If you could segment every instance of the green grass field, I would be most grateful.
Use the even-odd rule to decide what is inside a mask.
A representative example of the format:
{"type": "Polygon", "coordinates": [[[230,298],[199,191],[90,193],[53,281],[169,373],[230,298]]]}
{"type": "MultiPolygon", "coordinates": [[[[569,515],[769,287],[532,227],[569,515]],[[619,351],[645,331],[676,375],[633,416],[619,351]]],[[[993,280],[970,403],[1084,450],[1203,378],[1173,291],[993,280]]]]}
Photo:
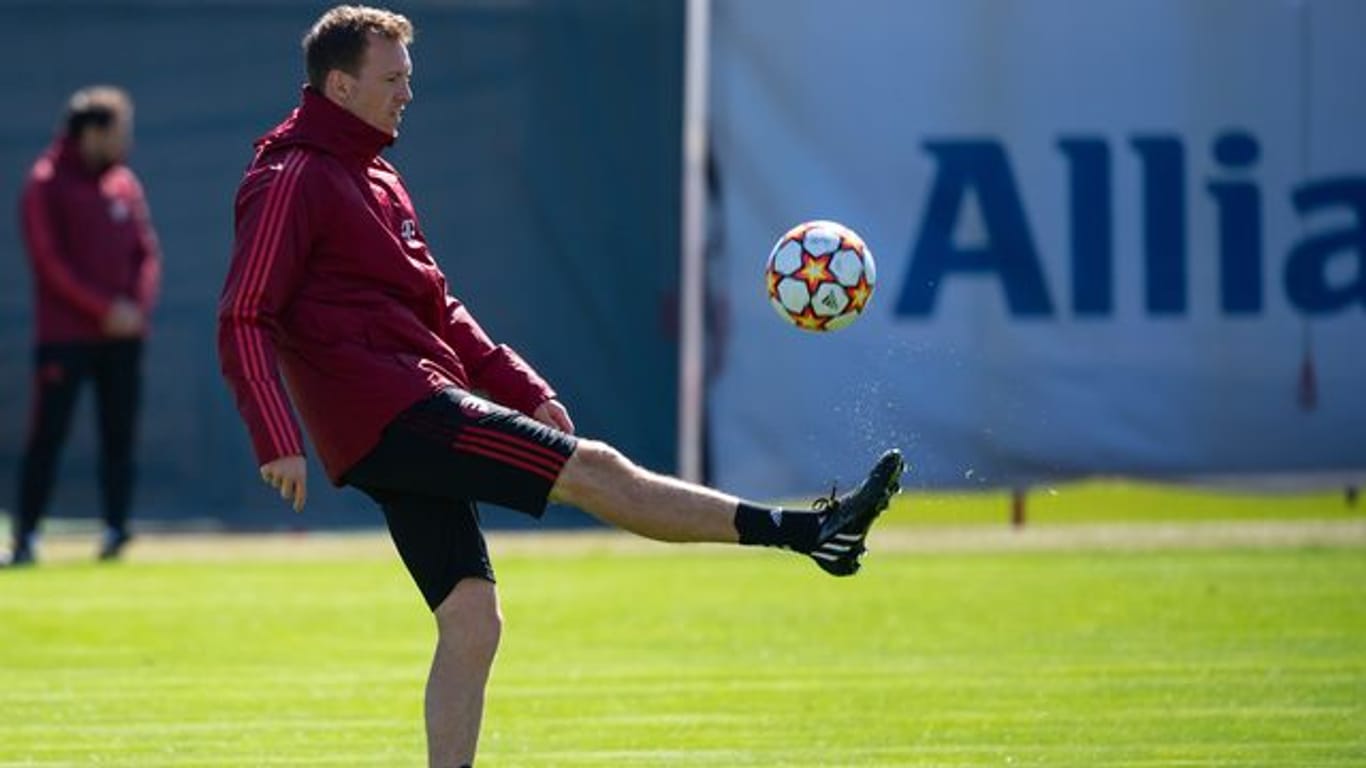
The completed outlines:
{"type": "MultiPolygon", "coordinates": [[[[490,688],[479,766],[1366,766],[1366,551],[1360,538],[1310,547],[1108,549],[876,551],[854,579],[834,580],[788,553],[704,547],[633,546],[605,537],[583,544],[506,535],[492,540],[508,627],[490,688]]],[[[276,539],[265,546],[211,538],[186,549],[143,540],[128,563],[99,567],[82,555],[0,575],[0,766],[410,766],[423,764],[420,700],[434,629],[389,545],[376,537],[276,539]]],[[[915,521],[923,501],[891,512],[887,532],[913,537],[932,528],[915,521]]],[[[1106,501],[1099,519],[1130,519],[1106,501]]]]}
{"type": "MultiPolygon", "coordinates": [[[[1132,482],[1104,479],[1029,489],[1025,495],[1026,520],[1032,525],[1120,522],[1301,520],[1361,519],[1366,516],[1366,501],[1358,500],[1348,503],[1342,490],[1273,494],[1234,489],[1222,490],[1201,487],[1132,482]]],[[[924,493],[902,494],[888,514],[894,525],[997,524],[1010,520],[1010,493],[998,492],[924,493]]]]}

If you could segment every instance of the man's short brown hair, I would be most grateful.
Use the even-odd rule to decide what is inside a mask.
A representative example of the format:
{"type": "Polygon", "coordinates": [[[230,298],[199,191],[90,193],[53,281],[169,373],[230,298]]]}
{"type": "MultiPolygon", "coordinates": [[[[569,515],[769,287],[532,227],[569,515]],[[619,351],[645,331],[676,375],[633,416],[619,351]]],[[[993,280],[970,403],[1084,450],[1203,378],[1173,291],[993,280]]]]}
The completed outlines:
{"type": "Polygon", "coordinates": [[[130,118],[133,110],[132,102],[126,91],[115,86],[103,85],[84,87],[72,94],[68,101],[64,117],[64,122],[66,135],[77,139],[89,128],[106,129],[117,120],[130,118]]]}
{"type": "Polygon", "coordinates": [[[379,8],[354,5],[339,5],[323,14],[304,37],[302,43],[304,50],[309,84],[319,91],[323,90],[328,71],[335,69],[343,71],[354,76],[359,74],[369,34],[377,34],[406,45],[412,42],[414,31],[411,22],[403,15],[379,8]]]}

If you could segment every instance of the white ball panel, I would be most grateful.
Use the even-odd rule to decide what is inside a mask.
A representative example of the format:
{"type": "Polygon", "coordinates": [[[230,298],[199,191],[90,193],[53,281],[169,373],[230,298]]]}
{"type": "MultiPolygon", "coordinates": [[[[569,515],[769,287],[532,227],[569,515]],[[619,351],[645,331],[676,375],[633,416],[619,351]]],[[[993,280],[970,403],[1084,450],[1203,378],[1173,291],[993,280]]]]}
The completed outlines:
{"type": "Polygon", "coordinates": [[[797,279],[786,278],[780,281],[777,287],[778,299],[782,306],[792,313],[799,314],[804,311],[810,303],[811,297],[805,282],[797,279]]]}
{"type": "Polygon", "coordinates": [[[844,311],[849,303],[849,299],[844,289],[839,285],[832,283],[823,283],[817,289],[810,301],[815,314],[822,317],[830,317],[838,315],[844,311]]]}
{"type": "Polygon", "coordinates": [[[830,331],[834,331],[842,329],[852,323],[858,316],[858,312],[850,312],[831,319],[825,324],[825,330],[830,331]]]}
{"type": "Polygon", "coordinates": [[[773,270],[785,275],[791,275],[801,267],[802,259],[802,245],[795,240],[787,240],[775,249],[772,258],[773,270]]]}
{"type": "Polygon", "coordinates": [[[858,284],[860,276],[863,272],[863,266],[862,261],[856,252],[847,249],[838,251],[833,257],[829,266],[831,272],[842,286],[852,287],[858,284]]]}
{"type": "Polygon", "coordinates": [[[815,256],[822,256],[831,253],[839,247],[841,240],[840,232],[828,226],[817,226],[807,231],[803,239],[803,244],[806,250],[815,256]]]}

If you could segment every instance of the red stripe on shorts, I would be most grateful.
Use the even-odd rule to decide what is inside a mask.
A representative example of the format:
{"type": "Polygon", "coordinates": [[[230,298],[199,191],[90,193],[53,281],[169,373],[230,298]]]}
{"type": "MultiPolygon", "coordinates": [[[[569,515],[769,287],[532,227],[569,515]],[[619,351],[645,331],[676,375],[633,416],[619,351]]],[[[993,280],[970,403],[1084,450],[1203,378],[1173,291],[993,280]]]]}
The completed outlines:
{"type": "Polygon", "coordinates": [[[557,470],[568,459],[560,453],[529,439],[483,427],[469,425],[461,431],[466,434],[476,435],[508,443],[510,447],[514,447],[519,450],[541,455],[545,459],[551,462],[557,470]]]}
{"type": "Polygon", "coordinates": [[[452,446],[457,450],[470,454],[478,455],[505,464],[511,465],[538,476],[552,483],[556,480],[556,474],[547,470],[542,467],[527,463],[517,458],[498,451],[472,445],[463,445],[458,441],[452,446]]]}
{"type": "Polygon", "coordinates": [[[506,456],[524,463],[539,467],[544,470],[557,475],[563,465],[563,461],[551,461],[536,455],[518,451],[518,445],[504,441],[496,441],[477,436],[462,434],[455,439],[452,444],[457,447],[474,447],[481,448],[487,451],[494,451],[506,456]]]}

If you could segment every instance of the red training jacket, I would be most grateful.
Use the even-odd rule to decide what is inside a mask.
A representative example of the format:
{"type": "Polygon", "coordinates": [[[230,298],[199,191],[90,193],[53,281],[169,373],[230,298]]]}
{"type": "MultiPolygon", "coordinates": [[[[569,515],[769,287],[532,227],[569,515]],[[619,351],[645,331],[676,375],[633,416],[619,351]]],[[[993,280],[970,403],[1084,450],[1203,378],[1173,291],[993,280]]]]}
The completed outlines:
{"type": "Polygon", "coordinates": [[[396,170],[378,155],[393,139],[307,87],[300,105],[287,119],[255,143],[257,152],[237,192],[235,247],[219,307],[218,347],[222,369],[248,428],[259,463],[302,452],[301,437],[276,371],[278,367],[332,483],[374,447],[383,428],[407,407],[448,385],[481,392],[528,415],[555,393],[510,347],[494,344],[463,305],[448,294],[445,278],[430,254],[410,198],[396,170]]]}
{"type": "Polygon", "coordinates": [[[35,275],[36,339],[39,344],[106,340],[101,326],[113,300],[120,297],[135,301],[147,316],[156,300],[160,278],[160,252],[141,185],[130,168],[119,163],[99,173],[86,168],[74,138],[58,138],[34,163],[20,199],[21,229],[35,275]]]}

